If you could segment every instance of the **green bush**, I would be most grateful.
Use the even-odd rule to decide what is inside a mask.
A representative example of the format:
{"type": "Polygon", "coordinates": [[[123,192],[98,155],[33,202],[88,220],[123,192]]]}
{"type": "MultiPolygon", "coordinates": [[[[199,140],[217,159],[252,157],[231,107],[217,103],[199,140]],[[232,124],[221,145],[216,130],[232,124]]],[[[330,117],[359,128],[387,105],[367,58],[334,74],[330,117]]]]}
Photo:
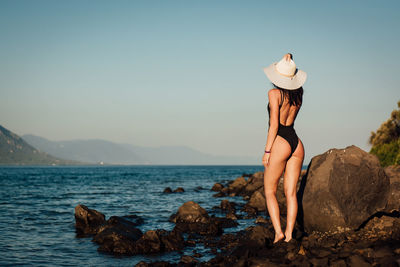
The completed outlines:
{"type": "Polygon", "coordinates": [[[376,155],[380,161],[380,162],[383,167],[391,165],[400,165],[400,138],[398,139],[393,141],[389,143],[381,144],[372,147],[370,153],[376,155]]]}
{"type": "Polygon", "coordinates": [[[370,137],[369,142],[372,146],[370,153],[376,155],[379,159],[382,166],[395,165],[400,165],[400,100],[397,104],[399,108],[398,110],[393,110],[389,119],[380,126],[376,132],[372,132],[370,137]]]}

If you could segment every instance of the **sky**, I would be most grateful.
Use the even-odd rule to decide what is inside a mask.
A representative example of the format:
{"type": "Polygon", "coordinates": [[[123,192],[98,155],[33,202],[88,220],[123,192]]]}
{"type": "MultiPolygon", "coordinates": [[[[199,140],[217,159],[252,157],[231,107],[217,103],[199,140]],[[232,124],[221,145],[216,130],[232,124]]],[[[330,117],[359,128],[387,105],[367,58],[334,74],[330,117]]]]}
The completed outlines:
{"type": "Polygon", "coordinates": [[[309,74],[304,87],[303,105],[296,119],[295,128],[305,147],[305,165],[315,156],[333,148],[343,148],[353,144],[369,152],[368,137],[388,118],[400,99],[399,51],[400,31],[399,1],[100,1],[41,1],[10,1],[0,0],[0,124],[19,135],[34,134],[51,140],[98,139],[143,146],[188,146],[203,152],[217,155],[250,156],[262,157],[266,141],[268,125],[268,90],[273,87],[261,69],[279,60],[286,53],[292,53],[297,67],[309,74]]]}

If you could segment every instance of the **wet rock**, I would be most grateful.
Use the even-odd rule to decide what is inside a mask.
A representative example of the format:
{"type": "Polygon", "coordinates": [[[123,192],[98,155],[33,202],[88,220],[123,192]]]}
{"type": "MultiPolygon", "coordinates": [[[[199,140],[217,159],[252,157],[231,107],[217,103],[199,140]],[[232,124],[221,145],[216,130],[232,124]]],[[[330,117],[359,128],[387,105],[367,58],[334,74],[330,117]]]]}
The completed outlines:
{"type": "Polygon", "coordinates": [[[208,223],[209,221],[209,216],[205,209],[200,206],[200,205],[193,201],[189,201],[185,203],[178,209],[178,212],[170,217],[170,221],[174,222],[175,223],[179,222],[184,223],[198,223],[196,222],[204,223],[208,223]]]}
{"type": "Polygon", "coordinates": [[[136,226],[142,225],[144,222],[144,220],[140,217],[137,215],[133,214],[131,215],[124,215],[123,218],[129,220],[131,222],[136,226]]]}
{"type": "Polygon", "coordinates": [[[163,230],[157,230],[157,232],[160,237],[161,241],[163,245],[163,250],[168,252],[169,251],[179,251],[183,249],[184,247],[184,240],[182,234],[179,232],[174,230],[170,232],[163,230]]]}
{"type": "Polygon", "coordinates": [[[255,221],[256,224],[265,224],[269,223],[269,221],[263,217],[259,216],[255,221]]]}
{"type": "Polygon", "coordinates": [[[213,197],[225,197],[226,195],[226,194],[222,192],[219,192],[215,194],[214,193],[213,197]]]}
{"type": "Polygon", "coordinates": [[[227,213],[226,216],[226,218],[233,220],[237,220],[238,218],[236,214],[232,213],[227,213]]]}
{"type": "Polygon", "coordinates": [[[172,192],[177,193],[185,192],[184,188],[180,187],[179,187],[172,192]]]}
{"type": "Polygon", "coordinates": [[[199,261],[193,257],[191,256],[185,255],[184,254],[181,258],[179,263],[184,264],[186,266],[195,266],[199,261]]]}
{"type": "Polygon", "coordinates": [[[228,188],[229,194],[236,194],[240,192],[247,184],[246,179],[243,177],[238,177],[228,185],[228,188]]]}
{"type": "Polygon", "coordinates": [[[135,267],[173,267],[177,266],[176,264],[172,264],[168,262],[164,261],[160,261],[147,263],[143,261],[142,261],[135,265],[135,267]]]}
{"type": "Polygon", "coordinates": [[[263,194],[259,191],[255,191],[252,195],[249,201],[246,205],[257,210],[258,211],[265,211],[266,209],[266,200],[263,194]]]}
{"type": "Polygon", "coordinates": [[[299,219],[304,225],[307,232],[315,230],[320,231],[348,230],[357,228],[373,214],[384,209],[386,205],[389,195],[389,179],[381,167],[377,157],[366,152],[355,146],[350,146],[344,149],[331,149],[325,153],[314,157],[311,162],[307,176],[303,179],[299,197],[302,204],[299,219]]]}
{"type": "Polygon", "coordinates": [[[221,191],[224,187],[221,183],[215,183],[212,188],[211,190],[217,192],[221,191]]]}
{"type": "Polygon", "coordinates": [[[171,188],[170,187],[166,187],[163,192],[164,193],[172,193],[173,192],[171,188]]]}
{"type": "Polygon", "coordinates": [[[246,235],[244,239],[246,241],[241,243],[246,243],[247,246],[252,247],[266,247],[267,245],[271,245],[271,241],[273,241],[274,237],[274,233],[269,229],[263,226],[259,225],[255,226],[252,226],[246,229],[246,235]]]}
{"type": "Polygon", "coordinates": [[[390,182],[390,187],[389,196],[385,209],[386,212],[400,211],[400,165],[395,165],[397,166],[389,166],[384,169],[385,172],[389,178],[390,182]]]}
{"type": "Polygon", "coordinates": [[[222,234],[223,232],[221,225],[220,225],[215,221],[210,220],[206,223],[199,222],[189,223],[181,222],[177,222],[174,228],[174,231],[182,233],[191,233],[200,235],[205,236],[218,236],[222,234]]]}
{"type": "Polygon", "coordinates": [[[358,255],[351,255],[348,259],[348,264],[351,266],[363,267],[367,267],[372,266],[371,264],[367,262],[364,258],[358,255]]]}
{"type": "Polygon", "coordinates": [[[247,213],[247,216],[245,216],[245,220],[246,219],[256,218],[257,214],[257,209],[253,208],[246,204],[241,210],[242,210],[242,211],[247,213]]]}
{"type": "Polygon", "coordinates": [[[107,222],[98,229],[98,233],[94,236],[93,241],[100,245],[99,250],[116,254],[134,254],[135,248],[135,242],[141,238],[143,234],[139,229],[135,228],[135,224],[121,217],[115,216],[111,216],[107,221],[107,222]]]}
{"type": "Polygon", "coordinates": [[[162,249],[162,245],[161,240],[159,236],[156,231],[152,230],[150,230],[143,234],[142,237],[135,243],[134,250],[133,248],[134,253],[132,254],[146,254],[157,253],[161,251],[162,249]]]}
{"type": "Polygon", "coordinates": [[[78,236],[93,235],[97,233],[98,232],[98,228],[104,223],[105,223],[105,215],[98,211],[93,209],[89,209],[87,206],[79,204],[75,208],[75,224],[76,232],[78,236]]]}
{"type": "Polygon", "coordinates": [[[234,213],[236,209],[235,208],[236,204],[234,202],[230,202],[227,200],[222,200],[220,204],[220,206],[221,210],[228,211],[226,212],[234,213]]]}

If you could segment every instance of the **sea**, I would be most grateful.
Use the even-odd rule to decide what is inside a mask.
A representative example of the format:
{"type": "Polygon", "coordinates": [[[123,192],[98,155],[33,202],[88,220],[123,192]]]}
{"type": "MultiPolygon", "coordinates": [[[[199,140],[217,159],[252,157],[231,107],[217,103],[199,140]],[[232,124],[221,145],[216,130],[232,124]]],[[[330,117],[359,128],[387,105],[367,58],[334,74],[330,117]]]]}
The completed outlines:
{"type": "MultiPolygon", "coordinates": [[[[167,220],[183,204],[188,201],[194,201],[207,210],[210,215],[224,216],[216,207],[224,199],[244,204],[244,200],[240,197],[218,198],[211,196],[216,193],[210,190],[216,181],[224,183],[243,175],[263,171],[263,166],[163,166],[98,166],[4,167],[0,167],[0,266],[133,266],[141,261],[164,261],[178,262],[182,255],[191,255],[195,252],[202,254],[200,261],[207,261],[213,257],[209,250],[201,245],[185,248],[182,253],[175,252],[153,255],[117,256],[97,251],[98,245],[91,241],[92,237],[78,238],[75,231],[74,209],[79,203],[102,212],[107,218],[114,216],[138,215],[145,222],[137,228],[143,231],[161,229],[172,230],[175,225],[167,220]],[[183,187],[185,192],[167,194],[163,192],[166,187],[174,188],[183,187]]],[[[240,219],[238,227],[224,229],[225,232],[236,232],[254,224],[254,219],[240,219]]]]}

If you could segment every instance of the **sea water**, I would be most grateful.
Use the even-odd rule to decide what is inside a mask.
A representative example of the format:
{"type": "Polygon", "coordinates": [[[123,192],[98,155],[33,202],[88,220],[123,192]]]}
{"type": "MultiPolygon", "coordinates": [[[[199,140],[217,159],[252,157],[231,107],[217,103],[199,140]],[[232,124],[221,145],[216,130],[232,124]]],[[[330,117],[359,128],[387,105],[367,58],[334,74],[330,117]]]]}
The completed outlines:
{"type": "MultiPolygon", "coordinates": [[[[222,199],[228,199],[237,203],[244,203],[241,197],[215,198],[210,190],[214,183],[231,180],[243,175],[264,170],[261,166],[132,166],[36,167],[0,167],[0,266],[30,265],[51,266],[133,266],[140,261],[153,261],[162,260],[177,262],[182,255],[177,252],[149,255],[128,256],[118,257],[97,251],[98,245],[89,238],[76,238],[74,211],[75,205],[82,204],[105,214],[107,220],[110,216],[138,215],[145,222],[137,228],[143,231],[159,229],[172,230],[175,225],[167,220],[184,203],[191,200],[196,202],[208,211],[210,215],[225,216],[213,207],[219,206],[222,199]],[[162,191],[167,187],[175,188],[183,187],[186,192],[167,194],[162,191]]],[[[204,255],[200,260],[204,261],[214,257],[207,248],[198,246],[185,248],[183,254],[192,255],[194,250],[204,255]]],[[[238,221],[239,227],[224,229],[225,232],[239,231],[254,223],[254,219],[238,221]]]]}

